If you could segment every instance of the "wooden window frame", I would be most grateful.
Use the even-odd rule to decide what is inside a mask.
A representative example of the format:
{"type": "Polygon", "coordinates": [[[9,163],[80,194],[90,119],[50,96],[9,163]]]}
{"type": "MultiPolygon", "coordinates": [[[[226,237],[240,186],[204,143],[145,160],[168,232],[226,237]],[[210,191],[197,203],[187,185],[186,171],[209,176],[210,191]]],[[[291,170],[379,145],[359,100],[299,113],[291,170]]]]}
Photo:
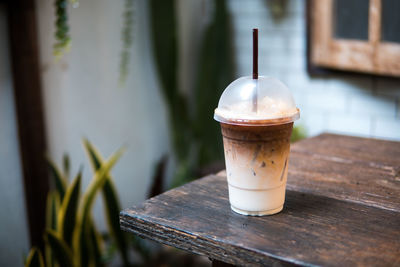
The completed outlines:
{"type": "Polygon", "coordinates": [[[385,42],[381,42],[381,6],[382,0],[370,0],[369,13],[369,18],[368,41],[341,39],[333,39],[332,28],[333,0],[310,0],[308,13],[310,36],[310,48],[309,55],[311,64],[316,66],[336,69],[397,77],[400,77],[400,44],[385,42]]]}

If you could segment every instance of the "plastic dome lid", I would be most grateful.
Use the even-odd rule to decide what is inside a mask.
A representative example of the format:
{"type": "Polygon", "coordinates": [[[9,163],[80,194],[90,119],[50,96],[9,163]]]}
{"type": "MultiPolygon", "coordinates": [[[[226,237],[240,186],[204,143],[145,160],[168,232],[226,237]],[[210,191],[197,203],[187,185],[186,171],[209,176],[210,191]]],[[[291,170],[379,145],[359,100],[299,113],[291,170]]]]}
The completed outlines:
{"type": "Polygon", "coordinates": [[[259,76],[258,79],[254,79],[250,76],[245,76],[234,81],[225,89],[220,98],[218,106],[215,110],[214,119],[220,122],[230,124],[254,126],[281,124],[292,122],[300,117],[299,110],[296,106],[293,96],[287,86],[277,79],[266,76],[259,76]]]}

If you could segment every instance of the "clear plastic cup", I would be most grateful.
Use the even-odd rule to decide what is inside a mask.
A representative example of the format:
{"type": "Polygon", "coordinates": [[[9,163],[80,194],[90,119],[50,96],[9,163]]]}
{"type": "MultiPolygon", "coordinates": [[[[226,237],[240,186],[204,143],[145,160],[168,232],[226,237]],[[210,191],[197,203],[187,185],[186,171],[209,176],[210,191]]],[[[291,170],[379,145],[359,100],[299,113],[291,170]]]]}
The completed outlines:
{"type": "Polygon", "coordinates": [[[294,120],[299,119],[299,110],[296,106],[292,95],[287,87],[277,79],[271,77],[259,76],[257,80],[249,76],[237,79],[228,86],[222,94],[214,114],[214,119],[220,122],[223,138],[229,194],[229,199],[232,210],[240,214],[258,216],[275,214],[282,210],[285,198],[285,193],[289,160],[290,140],[294,120]]]}

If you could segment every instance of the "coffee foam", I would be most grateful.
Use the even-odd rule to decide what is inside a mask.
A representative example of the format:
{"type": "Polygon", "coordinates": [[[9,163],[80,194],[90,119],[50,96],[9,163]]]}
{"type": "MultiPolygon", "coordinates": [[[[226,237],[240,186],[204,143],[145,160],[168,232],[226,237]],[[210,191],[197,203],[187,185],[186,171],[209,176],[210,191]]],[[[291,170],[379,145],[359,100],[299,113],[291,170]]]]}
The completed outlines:
{"type": "Polygon", "coordinates": [[[227,120],[264,120],[281,118],[290,117],[298,113],[298,109],[288,105],[288,103],[284,101],[277,99],[273,99],[267,96],[257,101],[257,110],[253,112],[253,103],[250,101],[244,101],[229,105],[230,106],[218,107],[215,111],[216,115],[223,118],[227,120]]]}

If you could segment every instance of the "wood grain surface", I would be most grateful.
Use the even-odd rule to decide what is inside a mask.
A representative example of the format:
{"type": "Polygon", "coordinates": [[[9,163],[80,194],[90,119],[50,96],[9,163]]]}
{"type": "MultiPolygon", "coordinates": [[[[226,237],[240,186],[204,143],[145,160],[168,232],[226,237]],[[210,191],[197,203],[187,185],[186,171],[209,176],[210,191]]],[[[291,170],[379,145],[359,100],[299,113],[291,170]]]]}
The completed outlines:
{"type": "Polygon", "coordinates": [[[400,212],[400,142],[395,142],[329,134],[324,134],[319,136],[302,141],[293,145],[291,149],[288,182],[287,188],[292,190],[310,193],[353,202],[400,212]]]}
{"type": "Polygon", "coordinates": [[[292,148],[285,206],[282,212],[276,215],[261,217],[251,217],[239,215],[231,211],[229,205],[226,178],[223,173],[208,176],[150,199],[139,205],[122,211],[120,215],[121,228],[146,238],[235,265],[272,265],[278,263],[282,265],[363,266],[400,266],[400,214],[398,164],[400,153],[400,143],[324,134],[295,144],[292,148]]]}

